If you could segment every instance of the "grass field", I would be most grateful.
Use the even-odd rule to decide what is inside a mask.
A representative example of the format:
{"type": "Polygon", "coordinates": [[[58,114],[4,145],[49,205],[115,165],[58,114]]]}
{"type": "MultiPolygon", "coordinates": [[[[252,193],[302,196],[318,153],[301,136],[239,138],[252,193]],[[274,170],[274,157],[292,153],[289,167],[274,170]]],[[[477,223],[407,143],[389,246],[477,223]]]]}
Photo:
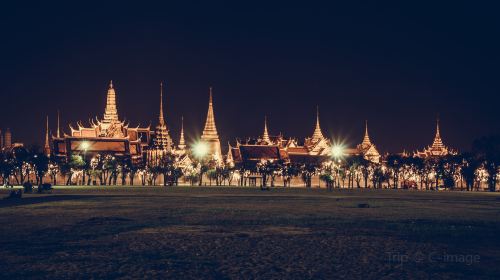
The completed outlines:
{"type": "MultiPolygon", "coordinates": [[[[255,188],[201,187],[99,187],[69,187],[54,190],[52,194],[38,195],[24,195],[22,199],[0,200],[0,278],[144,278],[255,278],[315,279],[326,278],[350,278],[359,279],[382,278],[442,278],[457,279],[466,278],[499,279],[500,272],[500,195],[496,193],[423,192],[384,190],[346,190],[330,192],[314,189],[273,189],[265,192],[255,188]],[[369,208],[357,207],[365,203],[369,204],[369,208]]],[[[8,190],[1,190],[2,196],[6,196],[8,190]]]]}

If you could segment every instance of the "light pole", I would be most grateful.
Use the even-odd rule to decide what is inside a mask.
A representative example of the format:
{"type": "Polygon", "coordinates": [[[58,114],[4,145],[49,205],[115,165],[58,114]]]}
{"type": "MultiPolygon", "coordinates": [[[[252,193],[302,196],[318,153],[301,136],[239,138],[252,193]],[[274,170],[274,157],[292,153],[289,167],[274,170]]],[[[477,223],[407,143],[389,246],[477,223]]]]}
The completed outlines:
{"type": "Polygon", "coordinates": [[[85,180],[86,162],[86,157],[87,151],[90,145],[87,141],[83,141],[81,144],[81,148],[83,151],[83,163],[84,163],[83,167],[82,184],[83,185],[85,185],[85,180]]]}
{"type": "Polygon", "coordinates": [[[337,166],[336,175],[336,182],[339,188],[340,188],[340,177],[339,179],[340,171],[340,167],[341,159],[344,155],[345,151],[343,146],[339,144],[336,144],[332,146],[331,151],[331,155],[334,160],[334,164],[335,162],[337,166]]]}
{"type": "Polygon", "coordinates": [[[193,146],[192,150],[195,157],[199,159],[200,169],[199,186],[203,185],[202,184],[202,180],[204,171],[204,160],[207,155],[209,151],[209,147],[208,147],[207,143],[203,142],[204,141],[200,141],[196,143],[193,146]]]}

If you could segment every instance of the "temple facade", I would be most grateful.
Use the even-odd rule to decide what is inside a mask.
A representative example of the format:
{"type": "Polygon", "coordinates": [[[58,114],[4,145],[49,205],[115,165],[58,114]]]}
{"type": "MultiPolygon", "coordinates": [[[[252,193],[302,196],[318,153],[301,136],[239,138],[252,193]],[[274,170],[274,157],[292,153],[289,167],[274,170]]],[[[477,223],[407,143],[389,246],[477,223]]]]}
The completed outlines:
{"type": "Polygon", "coordinates": [[[445,146],[441,138],[440,132],[439,119],[437,119],[436,124],[436,132],[432,145],[425,148],[421,151],[416,151],[413,155],[414,157],[425,158],[440,157],[450,155],[456,155],[458,152],[445,146]]]}
{"type": "Polygon", "coordinates": [[[85,154],[90,156],[94,154],[111,154],[117,157],[122,158],[130,157],[134,163],[141,162],[145,159],[147,149],[150,144],[152,135],[150,127],[130,127],[130,125],[119,119],[116,100],[116,93],[112,81],[109,85],[106,97],[106,105],[102,119],[91,120],[88,126],[84,126],[81,122],[77,122],[77,127],[69,126],[70,130],[70,134],[59,135],[59,128],[56,136],[52,137],[52,146],[53,150],[52,154],[57,157],[69,158],[74,154],[85,154]]]}

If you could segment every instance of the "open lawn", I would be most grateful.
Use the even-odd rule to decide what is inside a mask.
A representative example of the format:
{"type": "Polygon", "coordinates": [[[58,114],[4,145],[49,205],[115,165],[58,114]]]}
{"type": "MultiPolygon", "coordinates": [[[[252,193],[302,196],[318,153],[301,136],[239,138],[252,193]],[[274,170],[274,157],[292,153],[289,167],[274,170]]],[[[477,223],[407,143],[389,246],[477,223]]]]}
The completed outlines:
{"type": "MultiPolygon", "coordinates": [[[[25,278],[165,278],[274,278],[297,279],[342,278],[366,279],[375,278],[442,278],[457,279],[466,278],[499,279],[500,272],[500,193],[422,192],[398,190],[346,190],[330,192],[316,189],[273,189],[265,192],[255,188],[217,187],[69,187],[55,189],[52,194],[39,194],[24,195],[22,199],[0,200],[0,279],[25,278]],[[369,208],[357,207],[367,202],[369,208]]],[[[1,195],[6,197],[8,190],[1,190],[1,195]]]]}

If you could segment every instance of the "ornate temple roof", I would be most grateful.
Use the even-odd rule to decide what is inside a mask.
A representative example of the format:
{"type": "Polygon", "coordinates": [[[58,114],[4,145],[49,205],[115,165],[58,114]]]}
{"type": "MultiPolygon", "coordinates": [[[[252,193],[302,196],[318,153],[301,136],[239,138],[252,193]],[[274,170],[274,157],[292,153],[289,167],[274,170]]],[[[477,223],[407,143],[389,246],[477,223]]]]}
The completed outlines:
{"type": "Polygon", "coordinates": [[[431,146],[429,146],[422,151],[417,151],[413,156],[425,158],[428,157],[445,156],[451,154],[456,154],[457,152],[445,146],[441,138],[440,132],[439,119],[437,119],[436,122],[436,133],[433,142],[431,146]]]}
{"type": "Polygon", "coordinates": [[[324,138],[320,125],[319,114],[319,107],[317,107],[316,125],[311,139],[312,139],[313,143],[314,142],[318,141],[324,138]]]}
{"type": "Polygon", "coordinates": [[[155,131],[154,146],[157,148],[161,149],[170,150],[171,148],[172,141],[164,118],[163,105],[163,83],[160,83],[160,102],[159,121],[157,126],[156,127],[155,131]]]}
{"type": "Polygon", "coordinates": [[[364,158],[373,162],[379,162],[380,160],[380,154],[376,148],[376,147],[371,141],[368,131],[368,123],[366,119],[365,124],[365,133],[362,142],[357,147],[358,153],[363,154],[364,158]]]}
{"type": "Polygon", "coordinates": [[[365,124],[365,134],[362,142],[361,145],[371,146],[372,145],[368,132],[368,124],[366,119],[365,124]]]}

